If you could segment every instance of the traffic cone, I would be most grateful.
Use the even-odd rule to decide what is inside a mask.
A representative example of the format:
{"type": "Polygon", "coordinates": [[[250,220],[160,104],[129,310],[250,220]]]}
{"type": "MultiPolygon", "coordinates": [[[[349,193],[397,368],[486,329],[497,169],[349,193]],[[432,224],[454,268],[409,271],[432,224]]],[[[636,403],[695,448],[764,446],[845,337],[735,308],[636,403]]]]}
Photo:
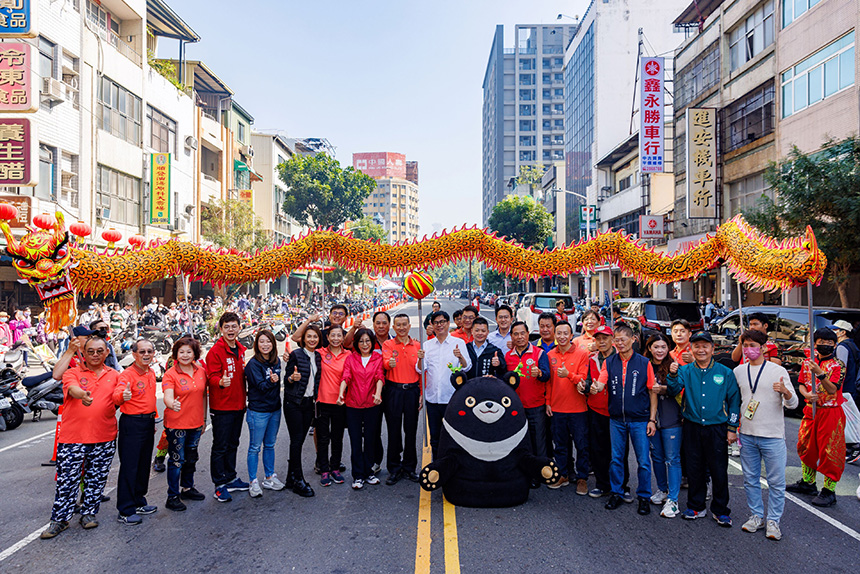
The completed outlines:
{"type": "Polygon", "coordinates": [[[62,418],[63,408],[63,404],[59,405],[57,419],[55,434],[55,438],[53,448],[53,454],[51,460],[45,463],[42,463],[42,466],[56,466],[56,457],[57,453],[58,441],[60,430],[62,418]]]}

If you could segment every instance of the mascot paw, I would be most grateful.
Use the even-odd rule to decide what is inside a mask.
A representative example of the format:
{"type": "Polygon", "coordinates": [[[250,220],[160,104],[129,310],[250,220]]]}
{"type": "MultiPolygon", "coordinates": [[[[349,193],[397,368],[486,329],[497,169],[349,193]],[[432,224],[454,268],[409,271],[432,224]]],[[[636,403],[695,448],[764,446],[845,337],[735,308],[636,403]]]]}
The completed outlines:
{"type": "Polygon", "coordinates": [[[550,461],[548,464],[542,467],[540,472],[542,481],[547,484],[553,484],[559,479],[560,475],[559,468],[554,462],[550,461]]]}
{"type": "Polygon", "coordinates": [[[438,489],[440,476],[438,471],[433,469],[424,468],[420,475],[420,484],[425,490],[432,491],[438,489]]]}

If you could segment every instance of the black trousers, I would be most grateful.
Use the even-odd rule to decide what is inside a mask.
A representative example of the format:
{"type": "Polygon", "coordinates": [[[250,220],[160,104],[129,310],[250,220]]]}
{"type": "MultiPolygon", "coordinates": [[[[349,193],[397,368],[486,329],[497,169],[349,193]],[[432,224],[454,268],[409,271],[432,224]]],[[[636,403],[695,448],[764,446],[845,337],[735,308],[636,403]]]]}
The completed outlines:
{"type": "Polygon", "coordinates": [[[237,478],[236,466],[237,452],[239,446],[241,433],[244,423],[245,410],[229,411],[210,410],[213,440],[210,459],[210,471],[212,480],[216,488],[228,484],[237,478]]]}
{"type": "Polygon", "coordinates": [[[321,473],[339,469],[342,461],[344,432],[346,427],[346,406],[319,402],[316,404],[315,434],[317,450],[316,463],[321,473]],[[329,457],[329,445],[331,450],[329,457]]]}
{"type": "Polygon", "coordinates": [[[390,475],[394,475],[399,472],[415,472],[418,463],[416,446],[419,415],[420,388],[418,382],[408,385],[387,381],[383,389],[383,403],[388,435],[388,445],[387,468],[390,475]]]}
{"type": "Polygon", "coordinates": [[[381,466],[384,455],[384,450],[382,438],[382,429],[385,404],[385,394],[383,391],[382,398],[382,402],[378,411],[378,420],[376,434],[374,438],[375,442],[374,455],[373,463],[377,464],[381,466]]]}
{"type": "Polygon", "coordinates": [[[129,516],[136,513],[136,508],[147,505],[146,495],[148,491],[150,464],[154,445],[155,419],[154,415],[143,416],[122,414],[119,419],[117,444],[120,463],[117,486],[117,509],[122,516],[129,516]]]}
{"type": "Polygon", "coordinates": [[[303,445],[311,425],[314,414],[314,402],[312,397],[303,397],[299,404],[284,400],[283,409],[290,439],[288,469],[288,477],[303,478],[301,454],[303,445]]]}
{"type": "Polygon", "coordinates": [[[367,479],[372,473],[371,469],[375,457],[376,435],[379,431],[380,413],[382,409],[381,405],[368,408],[346,408],[346,418],[351,448],[351,473],[354,479],[367,479]]]}
{"type": "MultiPolygon", "coordinates": [[[[609,471],[611,459],[610,418],[594,411],[589,408],[588,412],[589,424],[589,453],[591,469],[594,473],[596,481],[596,487],[607,493],[611,490],[609,471]]],[[[625,447],[623,491],[628,488],[630,475],[629,468],[629,439],[625,447]]]]}
{"type": "Polygon", "coordinates": [[[704,511],[706,504],[708,474],[712,482],[712,497],[710,508],[714,515],[730,515],[728,481],[727,471],[728,461],[727,424],[720,424],[704,426],[685,420],[683,424],[682,450],[686,456],[688,487],[687,505],[691,509],[698,512],[704,511]]]}
{"type": "Polygon", "coordinates": [[[432,403],[425,400],[424,405],[428,422],[429,432],[429,441],[432,451],[433,460],[437,459],[439,443],[445,412],[447,408],[447,404],[432,403]]]}

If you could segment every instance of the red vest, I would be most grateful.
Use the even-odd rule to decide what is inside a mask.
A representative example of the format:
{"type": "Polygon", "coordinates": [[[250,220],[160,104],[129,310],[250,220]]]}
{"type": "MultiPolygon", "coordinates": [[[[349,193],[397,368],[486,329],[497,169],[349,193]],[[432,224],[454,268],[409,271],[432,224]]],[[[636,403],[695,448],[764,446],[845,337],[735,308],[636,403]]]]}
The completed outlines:
{"type": "Polygon", "coordinates": [[[545,390],[547,384],[529,375],[532,366],[538,366],[538,361],[543,351],[540,349],[530,344],[528,350],[520,357],[513,348],[505,354],[508,371],[515,371],[519,365],[522,365],[519,385],[515,391],[523,403],[524,408],[532,408],[544,406],[546,403],[545,390]]]}

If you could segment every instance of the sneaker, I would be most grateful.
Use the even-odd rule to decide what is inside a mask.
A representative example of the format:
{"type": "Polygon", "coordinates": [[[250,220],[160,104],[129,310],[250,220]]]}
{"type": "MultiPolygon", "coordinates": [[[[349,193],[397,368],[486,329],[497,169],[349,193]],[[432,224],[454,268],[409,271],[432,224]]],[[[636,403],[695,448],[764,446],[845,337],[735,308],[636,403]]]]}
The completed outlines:
{"type": "Polygon", "coordinates": [[[142,518],[136,514],[125,516],[119,513],[117,520],[127,525],[138,525],[143,523],[142,518]]]}
{"type": "Polygon", "coordinates": [[[801,479],[794,483],[790,484],[786,486],[786,491],[791,493],[800,494],[804,494],[814,496],[818,494],[818,490],[815,484],[806,482],[801,479]]]}
{"type": "Polygon", "coordinates": [[[846,454],[846,464],[852,464],[860,460],[860,447],[854,447],[856,448],[849,449],[846,454]]]}
{"type": "Polygon", "coordinates": [[[182,499],[196,501],[200,501],[205,500],[205,495],[201,494],[196,488],[192,487],[191,488],[183,489],[179,496],[182,499]]]}
{"type": "Polygon", "coordinates": [[[651,511],[649,498],[642,497],[638,499],[639,504],[638,505],[637,513],[641,515],[648,515],[651,511]]]}
{"type": "Polygon", "coordinates": [[[728,528],[732,527],[732,522],[731,518],[727,515],[720,515],[712,514],[713,519],[716,521],[719,526],[723,527],[728,528]]]}
{"type": "Polygon", "coordinates": [[[773,540],[781,540],[782,535],[780,527],[777,522],[772,520],[768,520],[766,527],[766,538],[773,540]]]}
{"type": "Polygon", "coordinates": [[[552,489],[558,489],[565,486],[569,485],[569,481],[568,477],[560,476],[557,481],[547,486],[552,489]]]}
{"type": "Polygon", "coordinates": [[[144,505],[144,506],[136,508],[136,514],[141,515],[150,515],[156,513],[159,507],[152,505],[144,505]]]}
{"type": "Polygon", "coordinates": [[[588,494],[588,490],[587,481],[584,479],[578,479],[576,482],[576,494],[579,495],[584,496],[588,494]]]}
{"type": "Polygon", "coordinates": [[[262,488],[270,490],[279,491],[284,489],[285,485],[278,479],[277,474],[273,474],[272,476],[264,479],[261,484],[262,488]]]}
{"type": "Polygon", "coordinates": [[[81,526],[85,529],[90,529],[98,527],[99,524],[95,516],[91,514],[85,514],[80,518],[80,522],[81,526]]]}
{"type": "Polygon", "coordinates": [[[310,428],[308,432],[308,436],[310,437],[314,436],[314,431],[315,431],[314,427],[310,427],[310,428]]]}
{"type": "Polygon", "coordinates": [[[181,501],[179,495],[174,497],[169,497],[166,502],[165,505],[166,508],[172,511],[176,511],[177,512],[186,510],[186,505],[181,501]]]}
{"type": "Polygon", "coordinates": [[[706,516],[706,510],[697,511],[687,508],[682,515],[682,519],[683,518],[687,520],[695,520],[706,516]]]}
{"type": "Polygon", "coordinates": [[[593,498],[599,498],[605,496],[610,493],[599,488],[594,488],[588,492],[588,496],[589,496],[593,498]]]}
{"type": "Polygon", "coordinates": [[[328,472],[325,472],[321,474],[320,484],[325,487],[329,486],[333,484],[333,481],[328,472]]]}
{"type": "Polygon", "coordinates": [[[765,525],[763,518],[756,515],[752,515],[742,526],[742,530],[746,532],[753,533],[757,532],[761,528],[765,525]]]}
{"type": "Polygon", "coordinates": [[[55,537],[69,527],[68,521],[51,521],[49,525],[40,535],[40,539],[50,539],[55,537]]]}
{"type": "Polygon", "coordinates": [[[609,500],[605,503],[604,508],[608,510],[615,510],[620,506],[623,501],[623,499],[616,494],[610,494],[609,500]]]}
{"type": "Polygon", "coordinates": [[[626,503],[633,503],[635,499],[630,489],[629,488],[625,488],[623,492],[622,500],[626,503]]]}
{"type": "Polygon", "coordinates": [[[355,490],[361,490],[364,486],[364,480],[362,479],[355,479],[352,484],[352,488],[355,490]]]}
{"type": "Polygon", "coordinates": [[[680,512],[676,501],[669,499],[667,499],[660,514],[660,516],[667,518],[673,518],[677,516],[680,512]]]}
{"type": "Polygon", "coordinates": [[[650,497],[650,503],[657,505],[663,505],[668,499],[668,492],[664,491],[658,491],[650,497]]]}
{"type": "Polygon", "coordinates": [[[829,507],[835,505],[837,501],[834,491],[824,488],[822,488],[816,497],[812,499],[811,504],[818,507],[829,507]]]}
{"type": "Polygon", "coordinates": [[[166,468],[164,461],[166,459],[163,457],[156,456],[153,462],[153,471],[160,473],[165,472],[166,468]]]}
{"type": "Polygon", "coordinates": [[[370,485],[376,485],[380,484],[380,480],[374,475],[376,474],[371,474],[366,480],[365,482],[370,485]]]}
{"type": "Polygon", "coordinates": [[[371,470],[373,475],[379,474],[381,471],[381,466],[379,463],[375,463],[372,467],[371,470]]]}
{"type": "Polygon", "coordinates": [[[330,476],[332,480],[335,484],[342,484],[344,483],[344,479],[340,471],[335,470],[330,473],[330,476]]]}
{"type": "Polygon", "coordinates": [[[217,501],[222,502],[229,502],[233,499],[229,491],[224,485],[215,489],[214,497],[217,501]]]}
{"type": "Polygon", "coordinates": [[[732,457],[739,457],[740,455],[740,445],[736,443],[735,443],[731,445],[730,446],[729,451],[729,455],[732,457]]]}
{"type": "Polygon", "coordinates": [[[249,489],[249,496],[254,498],[261,497],[263,493],[258,480],[255,479],[251,481],[249,489]]]}
{"type": "Polygon", "coordinates": [[[248,491],[250,487],[250,484],[245,482],[238,478],[236,478],[231,482],[226,485],[227,492],[242,491],[248,491]]]}

